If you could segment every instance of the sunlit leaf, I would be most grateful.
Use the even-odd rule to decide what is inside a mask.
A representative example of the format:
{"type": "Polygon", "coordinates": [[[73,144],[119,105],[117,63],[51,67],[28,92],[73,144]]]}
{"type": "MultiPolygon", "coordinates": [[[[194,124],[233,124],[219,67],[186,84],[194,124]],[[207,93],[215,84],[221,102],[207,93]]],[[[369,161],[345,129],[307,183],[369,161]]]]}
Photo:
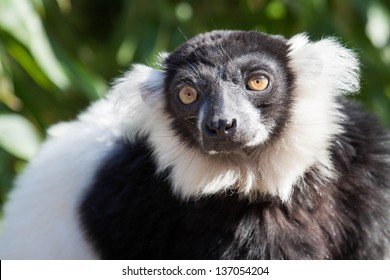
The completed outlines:
{"type": "Polygon", "coordinates": [[[32,124],[28,120],[23,117],[19,115],[13,114],[0,114],[0,146],[7,151],[13,155],[22,159],[28,160],[32,158],[37,152],[40,144],[40,138],[37,132],[32,124]]]}
{"type": "Polygon", "coordinates": [[[367,35],[375,46],[379,48],[386,46],[389,40],[390,36],[390,17],[386,10],[383,6],[376,2],[372,2],[369,6],[367,13],[367,19],[366,31],[367,35]]]}
{"type": "Polygon", "coordinates": [[[8,51],[13,58],[18,62],[35,82],[43,88],[48,89],[53,89],[53,81],[49,80],[49,77],[42,70],[34,59],[20,44],[14,41],[10,41],[8,44],[8,51]]]}
{"type": "Polygon", "coordinates": [[[67,77],[64,73],[62,67],[56,58],[50,45],[39,17],[34,10],[30,1],[26,0],[0,0],[0,27],[16,38],[19,41],[24,44],[27,49],[31,52],[37,62],[45,73],[55,84],[61,88],[65,88],[70,85],[67,77]]]}

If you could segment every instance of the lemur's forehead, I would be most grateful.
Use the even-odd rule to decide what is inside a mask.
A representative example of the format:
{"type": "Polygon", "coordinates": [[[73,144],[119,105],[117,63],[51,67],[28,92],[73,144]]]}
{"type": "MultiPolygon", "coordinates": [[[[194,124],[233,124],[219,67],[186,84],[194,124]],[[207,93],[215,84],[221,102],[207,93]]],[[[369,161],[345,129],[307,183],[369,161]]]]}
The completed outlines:
{"type": "Polygon", "coordinates": [[[246,32],[240,31],[213,31],[213,32],[202,34],[191,39],[184,43],[168,56],[165,62],[166,67],[171,69],[186,68],[196,65],[208,65],[212,67],[220,67],[228,64],[229,62],[234,61],[238,58],[242,58],[257,57],[261,60],[261,57],[275,60],[286,61],[288,51],[287,40],[280,36],[275,36],[253,31],[246,32]]]}
{"type": "Polygon", "coordinates": [[[174,80],[177,82],[186,82],[188,81],[204,83],[211,80],[215,81],[219,79],[236,79],[260,69],[269,73],[275,73],[284,66],[267,56],[263,56],[256,53],[249,53],[234,57],[229,57],[221,55],[219,58],[214,56],[211,58],[199,59],[196,61],[189,63],[185,63],[175,69],[179,70],[174,73],[174,80]]]}

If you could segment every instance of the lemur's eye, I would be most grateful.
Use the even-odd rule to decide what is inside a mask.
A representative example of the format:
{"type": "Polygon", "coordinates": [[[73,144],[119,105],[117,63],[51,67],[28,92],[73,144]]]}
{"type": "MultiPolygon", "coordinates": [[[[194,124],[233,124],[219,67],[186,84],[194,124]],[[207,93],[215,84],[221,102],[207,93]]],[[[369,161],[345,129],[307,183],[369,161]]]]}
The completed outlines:
{"type": "Polygon", "coordinates": [[[192,103],[197,100],[198,94],[196,89],[190,86],[185,86],[181,88],[179,92],[179,97],[182,103],[186,104],[187,105],[192,103]]]}
{"type": "Polygon", "coordinates": [[[246,85],[249,90],[259,91],[263,91],[264,90],[268,87],[269,81],[270,80],[266,77],[262,75],[257,75],[255,76],[254,76],[248,80],[246,85]]]}

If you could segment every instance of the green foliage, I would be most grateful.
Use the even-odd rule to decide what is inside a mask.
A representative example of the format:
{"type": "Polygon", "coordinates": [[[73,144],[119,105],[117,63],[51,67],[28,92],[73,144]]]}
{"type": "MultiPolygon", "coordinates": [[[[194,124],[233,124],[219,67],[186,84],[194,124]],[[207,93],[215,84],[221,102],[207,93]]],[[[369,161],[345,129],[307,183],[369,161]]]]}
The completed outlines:
{"type": "Polygon", "coordinates": [[[34,155],[48,127],[57,121],[72,119],[91,102],[105,94],[110,81],[128,69],[130,63],[137,62],[153,65],[159,52],[172,50],[185,40],[198,33],[215,29],[234,29],[255,30],[282,34],[288,37],[299,32],[307,32],[313,40],[326,36],[337,36],[349,47],[358,52],[362,63],[362,92],[358,97],[371,110],[375,111],[385,124],[390,125],[390,2],[386,0],[347,0],[343,1],[329,0],[253,0],[237,1],[205,0],[169,1],[147,0],[143,1],[127,0],[106,1],[102,0],[0,0],[0,205],[4,202],[6,194],[11,187],[13,178],[23,167],[24,163],[34,155]]]}

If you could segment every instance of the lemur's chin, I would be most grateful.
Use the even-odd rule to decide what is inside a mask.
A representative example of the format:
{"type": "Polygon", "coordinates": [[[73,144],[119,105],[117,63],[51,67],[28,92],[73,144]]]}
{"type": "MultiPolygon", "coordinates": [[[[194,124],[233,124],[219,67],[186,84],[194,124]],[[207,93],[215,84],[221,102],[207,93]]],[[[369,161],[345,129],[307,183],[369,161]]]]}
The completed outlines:
{"type": "Polygon", "coordinates": [[[238,144],[238,143],[232,147],[228,149],[226,149],[226,144],[222,145],[213,145],[215,146],[202,145],[202,151],[208,155],[214,156],[218,156],[224,158],[238,157],[242,158],[249,157],[257,150],[259,146],[248,146],[244,144],[238,144]]]}
{"type": "Polygon", "coordinates": [[[229,141],[214,141],[210,142],[203,142],[202,145],[203,150],[208,154],[212,155],[215,154],[233,154],[238,152],[244,148],[244,147],[245,146],[240,143],[233,142],[229,141]]]}

